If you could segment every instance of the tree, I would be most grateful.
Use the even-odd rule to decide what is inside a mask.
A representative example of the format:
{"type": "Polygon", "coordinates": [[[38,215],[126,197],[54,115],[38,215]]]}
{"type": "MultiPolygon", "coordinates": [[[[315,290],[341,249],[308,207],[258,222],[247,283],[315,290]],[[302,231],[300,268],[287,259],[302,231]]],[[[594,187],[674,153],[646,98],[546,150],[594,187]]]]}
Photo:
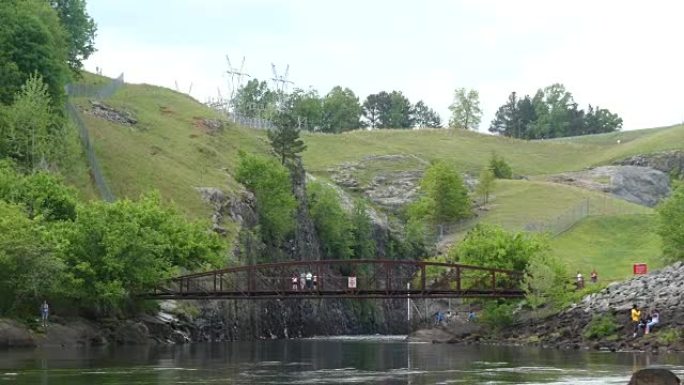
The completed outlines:
{"type": "Polygon", "coordinates": [[[509,96],[507,103],[500,107],[495,114],[495,118],[492,122],[489,129],[490,132],[506,136],[520,137],[522,130],[521,120],[518,113],[518,101],[516,92],[512,92],[509,96]]]}
{"type": "Polygon", "coordinates": [[[319,182],[315,182],[308,185],[308,198],[309,210],[322,246],[324,257],[332,259],[349,259],[353,254],[352,224],[347,214],[340,205],[338,194],[333,188],[326,186],[319,182]]]}
{"type": "Polygon", "coordinates": [[[557,306],[561,306],[563,300],[567,295],[567,278],[569,275],[563,263],[549,254],[541,249],[539,252],[532,254],[528,262],[522,286],[525,290],[527,303],[534,308],[550,301],[557,306]]]}
{"type": "Polygon", "coordinates": [[[441,127],[441,119],[438,113],[429,107],[421,100],[417,102],[413,108],[413,120],[416,127],[421,128],[437,128],[441,127]]]}
{"type": "Polygon", "coordinates": [[[277,93],[269,89],[266,82],[255,79],[251,79],[237,91],[233,101],[235,112],[245,117],[269,119],[275,115],[276,109],[277,93]]]}
{"type": "Polygon", "coordinates": [[[139,201],[121,200],[111,203],[97,201],[79,207],[77,219],[69,225],[60,227],[56,237],[59,243],[57,248],[60,259],[65,263],[68,273],[65,286],[69,297],[82,306],[88,306],[106,313],[121,307],[133,294],[146,291],[164,279],[179,273],[181,269],[193,270],[218,267],[225,263],[223,243],[214,232],[208,232],[204,223],[187,221],[173,209],[163,207],[159,194],[150,194],[142,197],[139,201]]]}
{"type": "Polygon", "coordinates": [[[444,162],[438,161],[430,165],[422,179],[420,184],[423,195],[416,205],[418,209],[414,209],[416,213],[423,213],[436,223],[445,223],[464,218],[470,215],[470,202],[466,188],[461,177],[458,172],[444,162]],[[423,209],[419,209],[422,205],[423,209]]]}
{"type": "Polygon", "coordinates": [[[267,131],[267,136],[273,150],[280,159],[282,165],[293,161],[306,149],[306,145],[302,141],[299,136],[300,131],[297,127],[297,123],[291,114],[283,113],[279,113],[274,121],[276,128],[267,131]]]}
{"type": "Polygon", "coordinates": [[[493,152],[490,159],[489,170],[491,170],[495,178],[504,179],[512,179],[512,170],[509,164],[505,160],[504,158],[500,156],[493,152]]]}
{"type": "Polygon", "coordinates": [[[352,246],[354,259],[370,259],[375,257],[376,247],[373,235],[373,225],[365,203],[361,200],[356,200],[351,216],[352,234],[352,246]]]}
{"type": "Polygon", "coordinates": [[[383,108],[382,103],[383,100],[381,95],[377,94],[372,94],[367,96],[367,97],[363,104],[363,114],[367,121],[370,128],[375,128],[379,126],[380,122],[380,112],[383,108]]]}
{"type": "Polygon", "coordinates": [[[623,120],[616,114],[612,113],[607,109],[603,109],[599,107],[594,108],[592,105],[589,105],[588,110],[585,116],[585,120],[584,124],[586,131],[582,134],[591,134],[611,132],[619,130],[622,128],[623,120]]]}
{"type": "Polygon", "coordinates": [[[684,184],[680,181],[671,196],[665,200],[658,206],[657,210],[659,217],[659,224],[657,232],[662,237],[662,243],[663,255],[667,261],[679,261],[684,260],[684,184]]]}
{"type": "Polygon", "coordinates": [[[96,24],[86,11],[86,0],[50,0],[50,4],[56,11],[63,26],[67,33],[68,49],[68,57],[67,61],[70,68],[75,74],[79,74],[82,67],[82,61],[87,59],[95,50],[94,44],[96,29],[96,24]]]}
{"type": "Polygon", "coordinates": [[[0,140],[6,143],[3,147],[9,149],[8,154],[13,158],[23,167],[29,169],[35,169],[41,166],[45,166],[51,161],[56,161],[64,148],[65,136],[60,121],[53,111],[52,105],[47,86],[39,75],[30,76],[17,95],[14,103],[9,111],[10,125],[7,135],[3,135],[0,140]]]}
{"type": "Polygon", "coordinates": [[[509,232],[498,226],[479,224],[468,232],[464,239],[449,250],[449,259],[460,263],[493,268],[525,271],[532,257],[540,253],[548,252],[548,242],[541,237],[520,232],[509,232]]]}
{"type": "Polygon", "coordinates": [[[362,113],[362,108],[358,99],[351,89],[336,86],[327,94],[323,100],[323,112],[322,131],[332,133],[338,133],[355,129],[360,128],[361,124],[360,118],[362,113]]]}
{"type": "Polygon", "coordinates": [[[272,157],[263,157],[240,152],[235,179],[255,195],[256,199],[256,207],[261,227],[261,234],[264,241],[272,245],[278,244],[294,231],[294,215],[297,204],[292,191],[289,171],[281,164],[272,157]]]}
{"type": "Polygon", "coordinates": [[[47,85],[53,106],[61,106],[64,95],[64,87],[70,76],[67,51],[68,49],[67,36],[56,12],[45,1],[29,1],[10,0],[0,2],[0,68],[0,103],[10,104],[31,75],[39,74],[47,85]]]}
{"type": "Polygon", "coordinates": [[[300,89],[295,89],[293,93],[286,98],[286,105],[283,111],[292,116],[298,127],[310,131],[319,130],[322,124],[323,110],[322,100],[319,96],[316,90],[311,89],[307,92],[300,89]]]}
{"type": "Polygon", "coordinates": [[[452,116],[449,122],[449,126],[453,128],[470,129],[477,130],[480,123],[482,112],[480,107],[479,94],[477,90],[470,90],[466,92],[466,88],[459,88],[455,90],[453,103],[449,106],[449,110],[452,112],[452,116]]]}
{"type": "Polygon", "coordinates": [[[55,256],[55,237],[51,235],[50,229],[45,226],[41,219],[29,219],[21,206],[0,200],[0,312],[5,313],[10,312],[35,311],[35,304],[45,297],[49,297],[61,291],[62,278],[65,267],[63,262],[55,256]],[[32,304],[28,310],[26,304],[32,304]]]}
{"type": "Polygon", "coordinates": [[[483,205],[486,205],[488,202],[489,196],[494,187],[495,181],[495,176],[492,170],[488,168],[484,168],[481,172],[479,178],[477,188],[477,192],[482,198],[483,205]]]}
{"type": "Polygon", "coordinates": [[[413,111],[412,106],[409,100],[399,91],[392,91],[389,95],[389,103],[386,109],[380,111],[380,120],[382,128],[410,128],[414,126],[413,111]]]}

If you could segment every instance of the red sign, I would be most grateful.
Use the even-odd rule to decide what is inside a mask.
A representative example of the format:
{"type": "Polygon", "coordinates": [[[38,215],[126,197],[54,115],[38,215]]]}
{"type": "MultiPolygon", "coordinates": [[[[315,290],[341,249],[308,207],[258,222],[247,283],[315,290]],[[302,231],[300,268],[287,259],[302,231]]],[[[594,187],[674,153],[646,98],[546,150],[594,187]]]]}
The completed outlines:
{"type": "Polygon", "coordinates": [[[647,269],[647,264],[645,263],[637,263],[633,264],[633,274],[636,275],[640,275],[647,274],[648,270],[647,269]]]}

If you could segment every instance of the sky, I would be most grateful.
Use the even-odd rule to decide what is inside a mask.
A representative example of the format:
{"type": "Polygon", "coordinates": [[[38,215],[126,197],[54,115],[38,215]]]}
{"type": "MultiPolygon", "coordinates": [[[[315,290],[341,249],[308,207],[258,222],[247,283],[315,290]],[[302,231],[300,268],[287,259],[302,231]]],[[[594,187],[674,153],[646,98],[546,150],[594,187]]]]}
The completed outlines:
{"type": "Polygon", "coordinates": [[[683,1],[517,1],[345,0],[332,1],[206,0],[87,0],[88,12],[97,22],[96,52],[84,63],[87,70],[101,68],[104,75],[116,77],[123,72],[127,82],[155,84],[187,92],[202,102],[217,96],[219,88],[224,96],[229,95],[226,54],[236,68],[245,57],[244,71],[259,80],[272,79],[272,62],[281,76],[289,64],[289,79],[300,89],[316,88],[322,96],[336,85],[351,88],[362,102],[368,94],[384,91],[400,90],[414,103],[422,99],[448,122],[454,90],[462,87],[479,91],[483,116],[479,131],[486,131],[498,107],[504,103],[511,92],[533,95],[537,89],[556,83],[563,83],[583,109],[589,104],[612,110],[623,118],[625,130],[669,125],[684,122],[684,57],[683,1]]]}

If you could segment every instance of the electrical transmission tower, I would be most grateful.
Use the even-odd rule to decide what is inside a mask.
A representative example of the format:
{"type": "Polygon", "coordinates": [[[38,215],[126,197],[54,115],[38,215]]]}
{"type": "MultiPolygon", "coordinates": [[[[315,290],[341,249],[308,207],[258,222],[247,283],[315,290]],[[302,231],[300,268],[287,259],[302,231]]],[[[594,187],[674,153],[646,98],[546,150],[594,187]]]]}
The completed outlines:
{"type": "Polygon", "coordinates": [[[251,77],[248,73],[244,72],[245,57],[243,56],[240,67],[233,67],[231,63],[230,59],[228,55],[226,55],[227,65],[228,63],[228,69],[226,73],[229,79],[229,92],[230,90],[229,99],[226,104],[230,109],[234,110],[235,97],[238,90],[242,87],[242,83],[245,77],[251,77]]]}
{"type": "Polygon", "coordinates": [[[278,102],[278,109],[282,108],[284,103],[285,98],[287,93],[287,89],[290,84],[294,84],[293,82],[288,80],[289,72],[289,63],[286,67],[285,71],[283,75],[279,75],[276,68],[275,64],[271,63],[272,67],[273,77],[271,80],[273,81],[275,90],[276,90],[278,102]]]}

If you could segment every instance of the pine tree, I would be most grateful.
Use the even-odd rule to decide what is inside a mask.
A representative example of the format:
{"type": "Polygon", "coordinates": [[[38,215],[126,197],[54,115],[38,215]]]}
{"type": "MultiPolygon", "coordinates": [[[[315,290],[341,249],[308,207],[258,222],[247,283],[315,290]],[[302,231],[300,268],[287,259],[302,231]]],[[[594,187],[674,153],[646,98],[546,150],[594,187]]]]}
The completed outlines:
{"type": "Polygon", "coordinates": [[[283,166],[288,161],[294,161],[307,147],[299,137],[300,131],[297,127],[297,121],[289,114],[279,113],[274,122],[277,128],[267,131],[267,135],[273,150],[279,158],[283,166]]]}

